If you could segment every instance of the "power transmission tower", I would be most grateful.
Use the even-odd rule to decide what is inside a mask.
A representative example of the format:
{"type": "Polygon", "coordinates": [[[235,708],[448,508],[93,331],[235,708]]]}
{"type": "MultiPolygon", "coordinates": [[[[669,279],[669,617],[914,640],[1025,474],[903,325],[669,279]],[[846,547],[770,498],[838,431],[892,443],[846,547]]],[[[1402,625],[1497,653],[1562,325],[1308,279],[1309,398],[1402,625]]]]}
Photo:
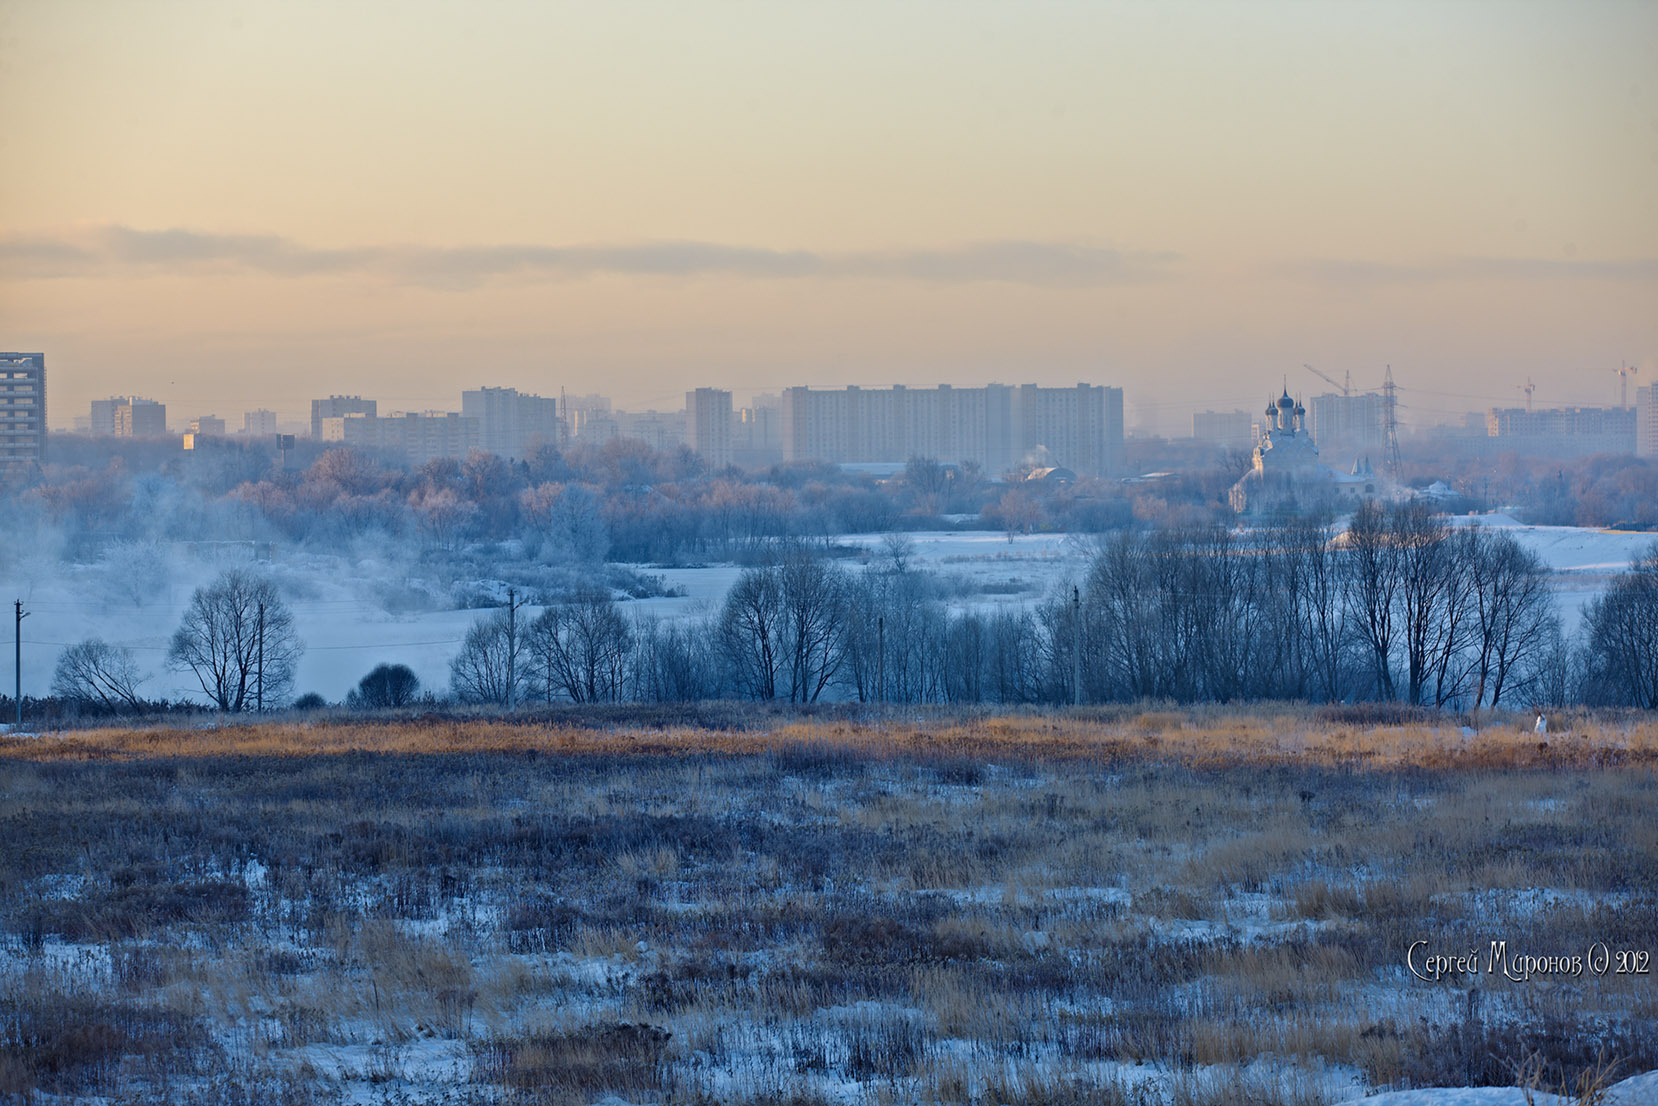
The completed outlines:
{"type": "Polygon", "coordinates": [[[1397,401],[1396,388],[1389,365],[1387,367],[1383,386],[1384,412],[1384,470],[1390,479],[1397,480],[1402,466],[1398,440],[1397,401]]]}
{"type": "Polygon", "coordinates": [[[30,612],[23,611],[20,599],[14,601],[15,623],[15,691],[16,729],[19,733],[22,728],[21,662],[21,622],[30,612]]]}

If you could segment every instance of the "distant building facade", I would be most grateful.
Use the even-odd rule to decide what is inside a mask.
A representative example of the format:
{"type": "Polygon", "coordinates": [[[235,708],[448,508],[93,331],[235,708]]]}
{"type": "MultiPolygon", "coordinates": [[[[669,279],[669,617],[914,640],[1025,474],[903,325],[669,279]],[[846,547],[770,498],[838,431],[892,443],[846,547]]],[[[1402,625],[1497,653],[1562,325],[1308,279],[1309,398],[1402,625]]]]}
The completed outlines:
{"type": "Polygon", "coordinates": [[[423,412],[397,412],[385,418],[371,414],[353,413],[323,418],[321,428],[321,441],[382,452],[399,457],[410,467],[417,467],[435,459],[463,460],[473,450],[481,448],[481,428],[478,419],[454,412],[427,411],[423,412]]]}
{"type": "Polygon", "coordinates": [[[1090,476],[1108,475],[1120,470],[1123,435],[1122,389],[1083,384],[1067,389],[993,384],[984,387],[915,389],[898,386],[889,389],[789,387],[783,394],[780,410],[783,460],[819,460],[837,463],[901,463],[912,457],[930,457],[949,463],[971,462],[996,477],[1021,464],[1043,467],[1062,466],[1090,476]]]}
{"type": "Polygon", "coordinates": [[[325,399],[313,399],[311,405],[311,435],[314,440],[323,440],[322,423],[324,419],[355,415],[375,416],[377,412],[377,401],[356,396],[331,395],[325,399]]]}
{"type": "Polygon", "coordinates": [[[781,427],[782,419],[782,401],[780,396],[774,393],[757,394],[751,399],[750,406],[742,408],[735,414],[733,422],[733,463],[746,468],[767,468],[780,462],[783,456],[781,427]]]}
{"type": "Polygon", "coordinates": [[[193,418],[188,425],[188,434],[199,437],[224,437],[226,432],[226,424],[224,419],[210,414],[193,418]]]}
{"type": "Polygon", "coordinates": [[[477,419],[479,427],[480,448],[514,460],[523,459],[541,445],[562,446],[564,433],[556,399],[518,392],[515,388],[486,387],[462,392],[462,416],[477,419]]]}
{"type": "Polygon", "coordinates": [[[278,432],[278,422],[276,412],[264,408],[244,413],[242,433],[247,436],[257,436],[266,437],[274,435],[278,432]]]}
{"type": "Polygon", "coordinates": [[[1219,412],[1204,411],[1193,413],[1193,438],[1201,441],[1210,442],[1226,450],[1250,449],[1253,445],[1255,435],[1254,418],[1246,411],[1219,412]]]}
{"type": "Polygon", "coordinates": [[[1658,458],[1658,386],[1649,385],[1637,387],[1635,407],[1637,427],[1636,454],[1644,458],[1658,458]]]}
{"type": "Polygon", "coordinates": [[[1581,456],[1599,453],[1633,454],[1637,447],[1637,407],[1576,407],[1534,410],[1515,408],[1489,410],[1486,421],[1488,436],[1496,450],[1562,457],[1581,456]]]}
{"type": "Polygon", "coordinates": [[[731,466],[733,457],[733,414],[731,392],[721,389],[705,387],[686,392],[685,443],[705,459],[713,470],[718,471],[731,466]]]}
{"type": "Polygon", "coordinates": [[[653,410],[644,412],[613,412],[618,436],[640,440],[659,452],[675,452],[685,443],[687,421],[685,412],[657,412],[653,410]]]}
{"type": "Polygon", "coordinates": [[[1386,410],[1384,397],[1378,393],[1343,394],[1328,393],[1312,397],[1308,405],[1310,419],[1308,429],[1321,454],[1328,458],[1340,457],[1345,462],[1346,458],[1382,457],[1386,445],[1386,410]]]}
{"type": "Polygon", "coordinates": [[[37,469],[46,452],[46,379],[43,353],[12,353],[0,353],[0,479],[13,479],[37,469]]]}
{"type": "Polygon", "coordinates": [[[166,408],[164,404],[138,396],[118,396],[90,402],[89,431],[96,436],[151,437],[163,436],[166,432],[166,408]]]}

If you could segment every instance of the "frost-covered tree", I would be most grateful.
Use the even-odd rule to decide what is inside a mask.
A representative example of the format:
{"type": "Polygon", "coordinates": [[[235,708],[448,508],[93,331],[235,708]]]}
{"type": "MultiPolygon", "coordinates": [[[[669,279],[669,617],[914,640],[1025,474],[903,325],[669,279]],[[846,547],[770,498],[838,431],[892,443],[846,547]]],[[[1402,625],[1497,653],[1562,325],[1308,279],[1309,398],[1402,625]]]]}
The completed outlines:
{"type": "Polygon", "coordinates": [[[176,670],[192,672],[211,701],[220,711],[237,712],[281,703],[292,685],[295,669],[303,647],[295,631],[292,615],[273,583],[246,570],[236,569],[223,572],[213,584],[196,590],[170,645],[167,663],[176,670]]]}

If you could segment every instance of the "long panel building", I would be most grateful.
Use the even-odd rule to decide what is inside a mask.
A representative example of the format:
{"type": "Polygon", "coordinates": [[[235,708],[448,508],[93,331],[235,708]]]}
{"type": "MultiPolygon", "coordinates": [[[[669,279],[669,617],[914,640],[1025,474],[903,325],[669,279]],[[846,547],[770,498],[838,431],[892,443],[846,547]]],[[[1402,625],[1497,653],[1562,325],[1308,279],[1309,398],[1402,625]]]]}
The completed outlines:
{"type": "Polygon", "coordinates": [[[1074,389],[992,384],[984,387],[913,389],[901,386],[885,389],[816,389],[796,387],[785,390],[780,414],[783,460],[817,460],[839,463],[905,462],[913,457],[929,457],[948,463],[973,462],[995,477],[1023,463],[1065,467],[1085,475],[1108,475],[1120,470],[1123,435],[1122,390],[1080,383],[1074,389]]]}

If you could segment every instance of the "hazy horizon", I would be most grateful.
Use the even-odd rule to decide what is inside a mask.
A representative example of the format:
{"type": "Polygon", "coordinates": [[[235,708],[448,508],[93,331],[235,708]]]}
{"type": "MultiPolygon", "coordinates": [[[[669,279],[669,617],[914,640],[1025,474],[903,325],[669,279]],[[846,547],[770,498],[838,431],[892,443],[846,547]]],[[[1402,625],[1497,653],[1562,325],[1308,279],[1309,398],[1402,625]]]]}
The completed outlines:
{"type": "Polygon", "coordinates": [[[298,420],[312,396],[362,392],[389,409],[458,408],[461,389],[497,384],[545,394],[603,392],[627,409],[673,409],[697,385],[766,392],[795,384],[1098,383],[1124,387],[1130,424],[1179,433],[1194,409],[1253,409],[1284,379],[1307,396],[1329,390],[1303,363],[1370,388],[1391,364],[1410,423],[1523,400],[1516,386],[1534,379],[1537,405],[1615,403],[1620,363],[1640,366],[1632,386],[1658,380],[1658,131],[1658,6],[1629,4],[878,5],[214,4],[175,0],[133,6],[16,0],[0,8],[0,137],[10,167],[0,193],[0,348],[46,352],[51,425],[67,428],[94,397],[135,392],[167,402],[171,421],[269,407],[298,420]]]}

